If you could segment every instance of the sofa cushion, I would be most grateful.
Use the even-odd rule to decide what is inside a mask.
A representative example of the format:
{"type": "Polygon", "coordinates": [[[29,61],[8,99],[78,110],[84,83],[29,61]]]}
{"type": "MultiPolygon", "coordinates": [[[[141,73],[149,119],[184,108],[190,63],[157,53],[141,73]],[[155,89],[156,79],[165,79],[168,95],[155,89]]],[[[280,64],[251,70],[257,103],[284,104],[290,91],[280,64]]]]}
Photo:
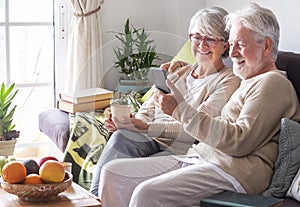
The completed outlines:
{"type": "Polygon", "coordinates": [[[63,153],[65,149],[70,135],[70,130],[69,117],[68,113],[65,112],[58,109],[50,109],[39,114],[39,130],[48,136],[56,145],[63,153]]]}
{"type": "Polygon", "coordinates": [[[279,143],[279,154],[275,166],[274,174],[271,183],[269,187],[262,195],[269,196],[280,197],[280,198],[285,196],[300,166],[300,124],[294,121],[290,120],[284,117],[281,122],[281,129],[279,143]]]}
{"type": "Polygon", "coordinates": [[[300,54],[298,53],[289,52],[279,51],[278,54],[276,62],[276,67],[277,65],[278,69],[283,70],[287,72],[288,79],[290,80],[294,87],[298,96],[299,101],[300,99],[300,66],[300,54]]]}
{"type": "Polygon", "coordinates": [[[172,60],[173,61],[183,61],[188,63],[191,64],[195,63],[196,61],[195,57],[192,55],[191,46],[191,42],[189,41],[187,41],[183,46],[172,60]]]}

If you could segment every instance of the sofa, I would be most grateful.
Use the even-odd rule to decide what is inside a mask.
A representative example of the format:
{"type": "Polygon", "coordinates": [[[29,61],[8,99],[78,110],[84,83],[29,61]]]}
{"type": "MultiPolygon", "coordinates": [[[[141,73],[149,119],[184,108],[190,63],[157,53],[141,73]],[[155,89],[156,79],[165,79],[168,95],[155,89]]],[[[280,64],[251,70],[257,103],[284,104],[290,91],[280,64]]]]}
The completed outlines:
{"type": "MultiPolygon", "coordinates": [[[[65,149],[69,140],[70,133],[70,129],[69,114],[66,113],[57,109],[50,109],[50,110],[43,112],[39,115],[39,127],[40,131],[48,136],[58,147],[63,153],[65,149]]],[[[298,96],[299,101],[300,103],[300,54],[292,52],[283,51],[279,51],[277,58],[276,65],[280,70],[284,71],[294,87],[298,96]]],[[[293,172],[290,172],[288,182],[284,179],[277,177],[277,183],[279,178],[283,182],[285,182],[285,187],[284,191],[288,190],[286,188],[292,183],[291,177],[295,176],[300,166],[300,147],[294,150],[294,163],[290,164],[293,166],[293,172]]],[[[189,43],[186,43],[176,56],[175,59],[180,60],[188,60],[189,63],[195,61],[191,58],[189,43]]],[[[291,207],[300,206],[300,202],[297,201],[292,198],[288,197],[284,197],[284,207],[291,207]]],[[[281,164],[279,161],[279,165],[283,165],[287,166],[285,159],[291,155],[283,154],[281,160],[281,164]]],[[[231,66],[231,62],[229,58],[224,60],[226,65],[231,66]]],[[[300,123],[299,125],[299,129],[295,136],[299,136],[298,137],[300,141],[300,123]]],[[[285,169],[285,173],[289,173],[289,169],[285,169]]],[[[270,196],[270,192],[264,194],[270,196]]],[[[287,150],[283,149],[282,151],[286,152],[287,150]]],[[[283,185],[282,183],[276,185],[283,185]]]]}

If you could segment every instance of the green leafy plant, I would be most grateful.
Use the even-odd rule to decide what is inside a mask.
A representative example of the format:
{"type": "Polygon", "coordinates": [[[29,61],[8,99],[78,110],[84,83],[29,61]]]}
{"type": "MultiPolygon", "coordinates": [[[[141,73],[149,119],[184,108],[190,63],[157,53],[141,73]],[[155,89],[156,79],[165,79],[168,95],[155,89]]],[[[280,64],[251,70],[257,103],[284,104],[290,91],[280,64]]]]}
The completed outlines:
{"type": "Polygon", "coordinates": [[[114,52],[117,58],[115,64],[117,68],[120,68],[120,73],[126,74],[128,77],[133,75],[135,79],[141,79],[147,75],[149,67],[158,66],[152,63],[155,60],[160,60],[160,59],[156,51],[156,46],[153,44],[154,40],[149,39],[149,34],[144,28],[140,29],[136,29],[134,26],[130,25],[129,19],[127,19],[124,28],[124,32],[114,32],[116,37],[121,43],[121,47],[114,48],[114,52]]]}
{"type": "Polygon", "coordinates": [[[12,102],[16,95],[18,91],[19,90],[13,90],[15,85],[14,83],[7,88],[6,88],[4,83],[2,83],[0,91],[0,141],[4,141],[13,139],[19,137],[19,132],[15,130],[13,130],[15,126],[13,123],[12,125],[13,117],[16,107],[16,105],[12,106],[12,102]]]}

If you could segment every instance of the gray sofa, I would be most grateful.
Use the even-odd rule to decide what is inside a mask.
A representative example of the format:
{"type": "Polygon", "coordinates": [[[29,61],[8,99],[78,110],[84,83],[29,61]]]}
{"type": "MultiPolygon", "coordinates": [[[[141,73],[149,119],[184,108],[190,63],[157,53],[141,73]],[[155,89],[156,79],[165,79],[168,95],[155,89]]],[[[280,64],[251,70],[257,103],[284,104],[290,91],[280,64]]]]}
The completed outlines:
{"type": "MultiPolygon", "coordinates": [[[[52,109],[39,114],[39,127],[40,131],[46,134],[58,147],[62,152],[64,151],[68,141],[70,133],[69,126],[69,119],[68,114],[64,112],[57,109],[52,109]]],[[[295,88],[296,92],[300,101],[300,54],[294,53],[293,52],[279,51],[276,63],[277,67],[281,70],[286,71],[287,76],[295,88]]],[[[300,203],[290,198],[284,198],[284,206],[290,207],[294,207],[298,206],[300,207],[300,203]]],[[[226,59],[225,61],[227,65],[230,65],[231,63],[230,59],[226,59]]],[[[298,166],[300,165],[298,162],[298,166]]]]}

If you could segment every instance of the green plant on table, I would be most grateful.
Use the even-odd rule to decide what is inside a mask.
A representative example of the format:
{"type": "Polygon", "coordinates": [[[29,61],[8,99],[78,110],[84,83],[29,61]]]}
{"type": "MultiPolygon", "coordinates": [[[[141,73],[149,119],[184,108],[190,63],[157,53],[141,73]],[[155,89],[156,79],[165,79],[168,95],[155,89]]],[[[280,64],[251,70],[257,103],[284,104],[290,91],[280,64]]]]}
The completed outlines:
{"type": "Polygon", "coordinates": [[[7,88],[6,88],[4,83],[2,83],[0,91],[0,141],[4,141],[13,139],[19,137],[19,131],[13,130],[15,126],[16,125],[12,124],[14,113],[15,113],[16,105],[12,106],[12,102],[16,95],[18,91],[19,90],[14,90],[15,83],[14,85],[14,83],[7,88]]]}
{"type": "Polygon", "coordinates": [[[126,75],[130,79],[143,79],[148,73],[150,67],[158,66],[153,63],[154,60],[160,60],[160,59],[156,51],[156,47],[157,46],[153,45],[154,40],[149,40],[149,34],[144,28],[140,29],[136,29],[134,26],[130,25],[129,19],[127,19],[124,28],[124,32],[114,32],[116,37],[121,43],[121,47],[114,48],[114,52],[117,58],[115,64],[117,68],[120,68],[120,72],[126,75]],[[134,76],[131,78],[129,77],[134,76]]]}

